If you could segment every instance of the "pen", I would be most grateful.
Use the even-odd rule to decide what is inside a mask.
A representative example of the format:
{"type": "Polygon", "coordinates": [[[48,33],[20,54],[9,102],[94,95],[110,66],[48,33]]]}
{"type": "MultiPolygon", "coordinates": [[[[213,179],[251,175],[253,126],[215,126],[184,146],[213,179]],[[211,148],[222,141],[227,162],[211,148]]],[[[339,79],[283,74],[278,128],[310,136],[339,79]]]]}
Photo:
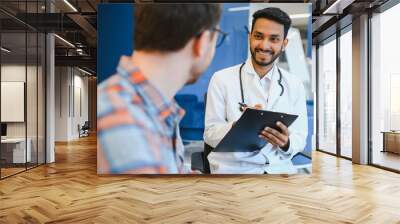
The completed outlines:
{"type": "Polygon", "coordinates": [[[242,107],[248,107],[247,104],[243,103],[239,103],[241,102],[237,103],[242,107]]]}
{"type": "Polygon", "coordinates": [[[244,108],[248,107],[247,104],[239,102],[238,104],[240,105],[239,109],[242,113],[244,110],[244,108]]]}

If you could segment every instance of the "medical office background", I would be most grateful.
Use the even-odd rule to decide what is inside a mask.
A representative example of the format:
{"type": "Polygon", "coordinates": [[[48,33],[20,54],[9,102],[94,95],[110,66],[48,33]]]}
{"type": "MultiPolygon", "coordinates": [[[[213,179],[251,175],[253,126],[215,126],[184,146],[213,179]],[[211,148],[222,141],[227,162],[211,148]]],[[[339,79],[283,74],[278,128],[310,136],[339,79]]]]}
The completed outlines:
{"type": "MultiPolygon", "coordinates": [[[[257,10],[268,7],[276,7],[280,8],[289,14],[292,20],[292,27],[288,34],[289,44],[284,54],[280,57],[279,66],[296,75],[302,80],[307,93],[308,131],[307,144],[304,151],[291,159],[301,173],[311,173],[311,153],[313,142],[313,131],[314,99],[313,82],[311,76],[312,51],[311,34],[311,4],[305,3],[283,3],[279,4],[255,3],[224,3],[220,26],[222,30],[228,34],[221,46],[217,48],[213,61],[199,80],[194,84],[186,86],[178,92],[175,98],[179,105],[187,111],[180,125],[180,132],[185,145],[185,166],[192,167],[195,161],[191,161],[192,154],[203,151],[204,144],[203,139],[205,104],[204,99],[211,76],[218,70],[244,62],[250,54],[248,47],[248,33],[251,27],[252,15],[257,10]]],[[[114,73],[116,66],[121,55],[131,55],[134,48],[133,43],[133,32],[134,22],[132,17],[134,9],[134,4],[106,4],[99,4],[98,11],[98,58],[97,62],[98,74],[98,84],[114,73]]]]}

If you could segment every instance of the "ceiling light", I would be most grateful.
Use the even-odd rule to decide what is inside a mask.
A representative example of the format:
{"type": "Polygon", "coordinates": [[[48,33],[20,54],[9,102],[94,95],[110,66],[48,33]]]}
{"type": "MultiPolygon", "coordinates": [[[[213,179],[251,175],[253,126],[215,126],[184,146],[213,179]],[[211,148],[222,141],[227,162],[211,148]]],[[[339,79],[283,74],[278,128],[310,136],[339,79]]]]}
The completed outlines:
{"type": "Polygon", "coordinates": [[[303,18],[307,18],[311,15],[309,13],[305,13],[303,14],[295,14],[288,16],[292,19],[298,19],[303,18]]]}
{"type": "Polygon", "coordinates": [[[78,67],[78,71],[79,70],[84,73],[90,76],[93,75],[87,71],[82,69],[78,67]]]}
{"type": "Polygon", "coordinates": [[[244,6],[242,7],[234,7],[228,8],[228,11],[231,12],[243,11],[247,11],[251,8],[248,6],[244,6]]]}
{"type": "Polygon", "coordinates": [[[12,51],[4,47],[1,47],[1,49],[0,47],[1,51],[3,51],[7,53],[10,53],[12,51]]]}
{"type": "Polygon", "coordinates": [[[68,45],[73,48],[75,48],[75,45],[74,45],[70,42],[60,36],[56,34],[53,35],[68,45]]]}
{"type": "Polygon", "coordinates": [[[343,9],[344,9],[354,2],[356,0],[337,0],[325,10],[324,11],[322,14],[339,14],[343,13],[343,9]]]}
{"type": "Polygon", "coordinates": [[[330,13],[331,10],[336,7],[336,5],[341,1],[339,0],[336,1],[323,12],[322,14],[325,14],[330,13]]]}
{"type": "Polygon", "coordinates": [[[63,0],[65,4],[67,4],[74,12],[78,12],[78,10],[69,2],[67,1],[69,0],[63,0]]]}

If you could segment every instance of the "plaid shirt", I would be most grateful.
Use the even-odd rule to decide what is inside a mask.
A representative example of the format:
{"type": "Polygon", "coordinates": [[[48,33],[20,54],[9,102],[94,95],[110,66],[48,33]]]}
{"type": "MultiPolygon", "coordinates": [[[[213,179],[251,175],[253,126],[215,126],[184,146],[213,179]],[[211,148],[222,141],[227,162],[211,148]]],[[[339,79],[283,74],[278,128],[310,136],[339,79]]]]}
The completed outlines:
{"type": "Polygon", "coordinates": [[[183,173],[183,145],[180,137],[178,125],[184,114],[184,110],[179,107],[174,100],[172,102],[167,100],[143,75],[138,68],[133,65],[130,57],[121,57],[116,74],[100,84],[98,90],[98,173],[104,174],[111,173],[131,173],[144,174],[159,173],[164,174],[183,173]]]}

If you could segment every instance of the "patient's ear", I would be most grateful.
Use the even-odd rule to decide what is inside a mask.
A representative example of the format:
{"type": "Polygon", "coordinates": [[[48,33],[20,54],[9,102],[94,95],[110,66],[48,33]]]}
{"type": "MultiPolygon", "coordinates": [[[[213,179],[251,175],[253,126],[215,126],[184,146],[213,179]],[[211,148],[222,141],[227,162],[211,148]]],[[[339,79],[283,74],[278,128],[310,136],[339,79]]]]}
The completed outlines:
{"type": "Polygon", "coordinates": [[[197,36],[193,38],[193,45],[192,49],[194,57],[201,57],[207,52],[207,48],[210,43],[211,45],[210,31],[209,32],[208,30],[203,32],[197,36]]]}

